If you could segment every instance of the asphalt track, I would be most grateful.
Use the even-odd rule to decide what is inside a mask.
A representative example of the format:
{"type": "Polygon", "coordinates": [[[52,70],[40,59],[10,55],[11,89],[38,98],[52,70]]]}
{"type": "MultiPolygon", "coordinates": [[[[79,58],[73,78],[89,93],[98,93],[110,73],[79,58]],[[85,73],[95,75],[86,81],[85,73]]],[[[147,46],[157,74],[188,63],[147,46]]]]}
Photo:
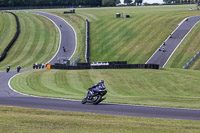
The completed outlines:
{"type": "Polygon", "coordinates": [[[172,35],[172,38],[170,38],[170,35],[165,41],[165,45],[161,44],[163,45],[160,46],[161,50],[164,46],[165,52],[161,51],[159,51],[159,47],[146,63],[147,64],[157,64],[161,67],[164,67],[165,65],[168,61],[172,55],[184,39],[187,35],[192,29],[200,20],[200,16],[192,16],[194,17],[190,17],[187,19],[183,20],[171,35],[172,35]]]}
{"type": "MultiPolygon", "coordinates": [[[[10,78],[17,74],[17,72],[15,71],[11,71],[8,73],[4,72],[0,72],[0,105],[17,106],[23,107],[38,108],[53,110],[71,111],[76,112],[85,112],[103,114],[113,115],[130,116],[142,117],[161,118],[173,119],[194,120],[200,120],[200,110],[171,108],[153,107],[144,106],[124,105],[117,104],[101,103],[99,105],[95,105],[89,104],[82,105],[80,101],[66,100],[62,99],[44,98],[37,97],[21,94],[12,90],[9,86],[8,82],[9,82],[10,78]]],[[[53,15],[52,16],[52,22],[53,20],[56,25],[59,25],[62,19],[53,15]],[[60,19],[60,21],[57,20],[60,19]]],[[[61,31],[62,36],[66,36],[74,33],[63,34],[61,31]]],[[[59,54],[59,51],[63,51],[61,46],[60,49],[57,54],[59,54]]],[[[29,70],[23,70],[20,72],[27,71],[31,71],[29,70]]],[[[57,27],[59,28],[63,28],[63,26],[61,27],[57,27]]],[[[72,33],[72,30],[68,31],[72,33]]],[[[55,55],[54,59],[57,57],[55,55]]],[[[43,15],[47,15],[45,14],[43,13],[43,15]]],[[[47,14],[48,16],[51,15],[47,14]]],[[[36,71],[38,70],[33,70],[36,71]]]]}
{"type": "Polygon", "coordinates": [[[37,12],[31,11],[31,13],[34,13],[45,17],[52,21],[57,27],[59,29],[60,35],[60,43],[59,48],[56,54],[48,63],[49,64],[59,63],[63,63],[63,59],[68,60],[70,60],[72,57],[76,49],[76,34],[73,28],[63,19],[57,16],[50,14],[41,12],[37,12]],[[65,52],[64,50],[65,48],[65,52]]]}

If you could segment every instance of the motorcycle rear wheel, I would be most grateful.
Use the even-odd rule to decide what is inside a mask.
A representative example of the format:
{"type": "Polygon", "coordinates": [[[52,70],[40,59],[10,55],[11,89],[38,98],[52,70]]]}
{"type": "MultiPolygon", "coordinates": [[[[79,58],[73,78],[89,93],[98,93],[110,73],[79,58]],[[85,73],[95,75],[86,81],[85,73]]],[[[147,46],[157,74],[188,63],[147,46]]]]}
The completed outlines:
{"type": "Polygon", "coordinates": [[[86,100],[88,99],[84,98],[81,103],[84,104],[88,101],[86,100]]]}
{"type": "Polygon", "coordinates": [[[101,95],[97,95],[95,100],[93,102],[94,105],[96,105],[101,102],[102,96],[101,95]]]}

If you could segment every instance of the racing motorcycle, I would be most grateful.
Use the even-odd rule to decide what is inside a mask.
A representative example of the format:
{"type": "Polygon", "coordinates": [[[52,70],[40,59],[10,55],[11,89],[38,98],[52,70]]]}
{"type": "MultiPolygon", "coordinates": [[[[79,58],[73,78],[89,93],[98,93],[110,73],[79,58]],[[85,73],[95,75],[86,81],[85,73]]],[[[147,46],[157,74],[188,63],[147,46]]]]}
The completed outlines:
{"type": "Polygon", "coordinates": [[[84,97],[81,103],[83,104],[87,103],[91,103],[95,104],[95,105],[100,103],[101,102],[107,98],[105,96],[103,99],[103,97],[107,92],[108,91],[104,88],[89,88],[87,94],[85,98],[84,97]]]}

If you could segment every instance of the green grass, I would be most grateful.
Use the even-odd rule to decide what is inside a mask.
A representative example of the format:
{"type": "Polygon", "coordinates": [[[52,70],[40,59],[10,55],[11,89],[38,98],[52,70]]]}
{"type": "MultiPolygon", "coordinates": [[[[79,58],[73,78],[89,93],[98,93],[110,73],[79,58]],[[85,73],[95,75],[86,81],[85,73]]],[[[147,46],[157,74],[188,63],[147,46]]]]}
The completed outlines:
{"type": "Polygon", "coordinates": [[[200,126],[199,128],[200,123],[199,121],[179,120],[160,119],[129,117],[123,116],[101,115],[97,114],[81,113],[70,112],[58,111],[54,111],[38,109],[34,109],[15,107],[10,107],[0,106],[0,132],[39,132],[44,133],[55,132],[64,133],[68,132],[73,133],[86,133],[90,132],[97,133],[103,132],[110,133],[119,133],[123,132],[130,133],[134,132],[141,133],[169,133],[173,132],[173,133],[177,132],[184,133],[196,133],[200,132],[200,126]]]}
{"type": "MultiPolygon", "coordinates": [[[[124,7],[102,8],[84,8],[76,9],[76,14],[62,14],[67,9],[56,9],[40,10],[47,12],[55,14],[62,17],[70,23],[74,27],[75,31],[76,29],[78,46],[74,58],[81,57],[81,62],[84,62],[85,38],[85,19],[89,19],[91,23],[91,61],[110,61],[125,60],[129,63],[145,63],[148,59],[160,45],[168,36],[178,25],[184,18],[191,16],[199,15],[199,10],[190,11],[187,9],[191,7],[195,8],[195,5],[177,5],[175,6],[159,6],[137,7],[124,7]],[[117,12],[131,15],[131,19],[116,19],[115,15],[117,12]]],[[[168,67],[182,68],[191,56],[194,56],[194,52],[188,53],[178,49],[180,53],[173,56],[171,61],[165,66],[168,67]]],[[[193,37],[191,33],[189,38],[191,48],[195,47],[196,50],[199,49],[198,43],[199,43],[198,37],[193,37]]],[[[23,26],[29,29],[29,22],[25,21],[23,26]]],[[[45,62],[38,59],[36,59],[29,64],[36,62],[45,62]]],[[[3,64],[3,69],[5,65],[10,64],[11,59],[3,64]]],[[[25,34],[20,36],[23,38],[28,38],[28,34],[25,34]]],[[[58,42],[58,37],[56,37],[57,40],[52,41],[54,44],[58,42]]],[[[37,54],[39,59],[44,55],[37,54]]],[[[188,45],[184,45],[183,49],[187,49],[188,45]]],[[[191,67],[191,69],[197,69],[200,67],[191,67]]],[[[195,33],[200,32],[197,27],[195,33]]],[[[27,58],[35,58],[28,55],[27,58]]],[[[29,51],[25,51],[27,52],[23,54],[29,54],[29,51]]],[[[24,67],[25,69],[28,65],[26,63],[24,67]]],[[[189,43],[184,41],[183,44],[189,43]]],[[[23,15],[21,15],[21,19],[23,19],[23,15]]],[[[196,66],[198,66],[198,60],[196,66]]],[[[51,29],[55,31],[55,29],[51,29]]]]}
{"type": "Polygon", "coordinates": [[[9,43],[14,36],[16,32],[16,22],[15,18],[12,14],[8,13],[5,13],[4,11],[3,15],[1,11],[0,16],[0,56],[9,43]]]}
{"type": "MultiPolygon", "coordinates": [[[[200,36],[200,30],[199,32],[200,27],[200,23],[198,23],[192,30],[189,34],[184,40],[176,51],[171,58],[167,64],[166,67],[179,68],[181,68],[186,65],[186,63],[190,61],[190,59],[192,59],[200,50],[199,43],[200,45],[200,38],[197,36],[200,36]]],[[[190,67],[190,69],[196,70],[200,70],[200,59],[198,58],[190,67]]]]}
{"type": "MultiPolygon", "coordinates": [[[[78,39],[78,47],[79,49],[76,54],[81,55],[81,58],[84,58],[84,53],[85,23],[85,19],[89,19],[91,23],[91,61],[114,61],[125,60],[129,63],[134,63],[136,64],[141,63],[145,63],[154,52],[163,42],[169,35],[178,25],[184,18],[191,16],[200,15],[198,10],[191,11],[187,10],[192,7],[193,8],[197,7],[194,3],[190,5],[182,5],[166,6],[130,7],[96,8],[84,8],[76,9],[76,14],[62,14],[67,9],[61,9],[41,10],[43,11],[53,13],[62,17],[66,19],[75,29],[77,33],[78,39]],[[115,16],[116,13],[122,13],[124,12],[132,17],[128,19],[116,19],[115,16]]],[[[172,58],[173,65],[169,64],[168,63],[166,67],[182,68],[182,64],[185,64],[190,57],[193,56],[193,52],[189,54],[182,51],[178,55],[174,55],[173,60],[172,58]],[[183,58],[180,61],[179,58],[183,58]]],[[[190,46],[199,49],[199,42],[197,37],[190,35],[189,39],[190,41],[190,46]]],[[[184,45],[184,49],[188,49],[188,45],[184,45]]],[[[198,28],[196,28],[196,32],[199,32],[198,28]]],[[[198,69],[193,67],[190,69],[198,69]]]]}
{"type": "Polygon", "coordinates": [[[8,64],[11,65],[11,69],[15,69],[17,65],[21,65],[22,69],[27,68],[31,68],[33,63],[45,63],[49,61],[54,55],[56,52],[58,48],[59,40],[59,33],[57,29],[53,23],[49,20],[41,16],[33,14],[19,12],[21,13],[16,13],[19,18],[21,28],[21,32],[16,42],[9,52],[7,56],[3,62],[0,62],[0,70],[4,70],[8,64]]]}
{"type": "Polygon", "coordinates": [[[80,16],[79,14],[63,14],[63,11],[66,11],[66,9],[47,9],[43,10],[39,10],[44,12],[44,11],[49,13],[54,14],[61,17],[69,23],[74,29],[76,33],[77,39],[76,37],[77,41],[77,44],[76,51],[72,59],[70,60],[72,61],[78,58],[79,57],[81,58],[80,62],[85,62],[85,18],[80,16]]]}
{"type": "Polygon", "coordinates": [[[11,80],[11,86],[18,91],[23,93],[40,96],[49,97],[54,97],[70,99],[77,99],[81,100],[86,94],[87,89],[100,80],[104,78],[108,91],[106,102],[126,104],[146,105],[153,106],[171,107],[192,108],[196,108],[200,109],[200,86],[199,77],[200,73],[199,71],[183,70],[176,69],[156,70],[129,69],[128,69],[122,70],[68,70],[43,70],[26,72],[19,75],[15,77],[11,80]]]}

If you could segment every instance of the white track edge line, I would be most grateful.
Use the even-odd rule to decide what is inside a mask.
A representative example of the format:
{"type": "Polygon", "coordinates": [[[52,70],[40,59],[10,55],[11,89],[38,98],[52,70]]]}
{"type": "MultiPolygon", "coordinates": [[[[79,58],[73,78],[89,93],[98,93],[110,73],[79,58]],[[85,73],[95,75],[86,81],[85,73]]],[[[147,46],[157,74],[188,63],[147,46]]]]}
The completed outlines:
{"type": "Polygon", "coordinates": [[[16,74],[9,79],[8,86],[9,86],[11,90],[21,95],[34,97],[37,98],[49,99],[53,99],[51,100],[55,99],[60,100],[73,101],[80,101],[80,100],[66,99],[62,98],[58,98],[46,97],[37,96],[23,93],[22,92],[18,92],[18,91],[12,88],[11,84],[11,80],[15,77],[21,74],[22,73],[17,73],[19,74],[16,74]]]}
{"type": "MultiPolygon", "coordinates": [[[[29,96],[37,98],[47,99],[58,100],[73,101],[80,102],[80,100],[69,99],[59,98],[45,97],[37,96],[23,93],[19,92],[12,88],[12,86],[10,84],[11,80],[15,77],[21,74],[22,73],[19,73],[11,77],[8,83],[8,85],[10,88],[12,90],[17,93],[22,95],[29,96]]],[[[153,106],[136,105],[126,104],[111,103],[103,102],[106,104],[114,105],[125,106],[141,107],[147,107],[158,108],[167,109],[171,109],[180,110],[178,109],[183,110],[195,110],[200,111],[200,109],[196,109],[182,108],[165,107],[153,106]]]]}
{"type": "Polygon", "coordinates": [[[66,22],[72,29],[75,35],[75,41],[76,45],[75,43],[75,49],[72,55],[69,59],[71,59],[75,53],[77,48],[77,35],[75,30],[72,26],[72,25],[68,23],[65,19],[59,16],[52,14],[44,12],[41,13],[44,13],[49,14],[59,18],[66,22]]]}
{"type": "MultiPolygon", "coordinates": [[[[71,27],[75,35],[75,51],[74,49],[73,53],[69,59],[70,60],[74,55],[76,51],[77,47],[77,35],[75,30],[74,29],[66,20],[59,16],[52,14],[44,12],[40,12],[42,13],[51,15],[57,17],[61,19],[71,27]]],[[[57,26],[55,22],[46,16],[36,13],[34,13],[40,15],[48,19],[53,22],[55,26],[56,26],[60,33],[60,38],[59,47],[56,53],[52,58],[52,60],[51,58],[49,62],[48,60],[48,63],[52,61],[56,56],[59,51],[61,44],[62,35],[61,32],[60,28],[57,26]]]]}
{"type": "MultiPolygon", "coordinates": [[[[180,22],[176,28],[171,34],[173,34],[181,25],[184,21],[184,20],[188,19],[186,18],[184,19],[180,22]]],[[[150,59],[155,55],[158,50],[161,46],[162,46],[163,42],[157,50],[156,48],[156,50],[151,57],[147,60],[145,64],[147,64],[150,59]]],[[[165,40],[164,42],[166,42],[169,38],[171,36],[168,36],[165,40]]]]}
{"type": "Polygon", "coordinates": [[[168,62],[169,60],[176,50],[184,40],[187,36],[192,30],[199,22],[198,20],[193,26],[183,38],[174,50],[168,58],[164,65],[162,66],[165,67],[165,66],[168,62]]]}

